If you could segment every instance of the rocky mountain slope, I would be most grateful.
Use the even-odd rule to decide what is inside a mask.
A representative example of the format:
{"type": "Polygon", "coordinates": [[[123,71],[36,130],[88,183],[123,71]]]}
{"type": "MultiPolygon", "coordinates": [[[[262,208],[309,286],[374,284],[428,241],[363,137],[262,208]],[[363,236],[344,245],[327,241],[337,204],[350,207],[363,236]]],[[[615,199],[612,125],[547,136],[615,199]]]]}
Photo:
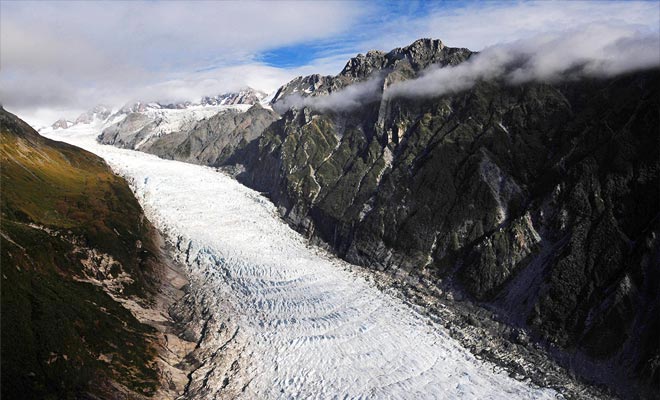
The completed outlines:
{"type": "Polygon", "coordinates": [[[336,76],[322,76],[317,74],[304,77],[297,77],[279,89],[272,100],[272,104],[277,108],[278,103],[290,96],[296,94],[307,96],[321,96],[333,93],[352,84],[372,79],[378,80],[381,89],[396,81],[415,77],[426,68],[432,65],[442,67],[456,65],[468,59],[473,53],[467,49],[446,47],[440,40],[421,39],[407,47],[395,49],[387,53],[375,50],[370,51],[365,55],[360,54],[349,60],[343,70],[336,76]]]}
{"type": "MultiPolygon", "coordinates": [[[[498,313],[503,321],[525,329],[569,367],[591,380],[613,386],[624,396],[647,396],[660,389],[660,275],[660,233],[658,136],[660,101],[660,73],[656,70],[605,79],[582,79],[551,84],[533,83],[515,86],[496,81],[482,81],[469,90],[428,100],[375,98],[353,109],[318,111],[305,107],[283,111],[283,118],[270,126],[259,139],[251,143],[241,162],[248,168],[238,179],[269,195],[294,227],[329,244],[340,256],[354,263],[428,282],[445,291],[463,294],[498,313]]],[[[438,41],[422,40],[388,53],[374,52],[350,60],[338,77],[301,77],[284,86],[275,98],[274,108],[292,92],[312,97],[331,93],[347,83],[377,78],[379,93],[394,81],[414,77],[429,63],[454,64],[472,56],[466,49],[448,49],[438,41]]]]}
{"type": "Polygon", "coordinates": [[[173,332],[172,320],[167,317],[167,307],[178,295],[179,286],[165,282],[183,279],[176,271],[165,268],[157,237],[125,181],[115,175],[101,159],[79,148],[44,138],[17,117],[0,108],[0,155],[2,162],[1,224],[2,312],[2,399],[79,398],[140,398],[156,396],[174,397],[186,384],[185,372],[173,366],[184,356],[167,351],[165,336],[173,332]]]}
{"type": "Polygon", "coordinates": [[[248,87],[244,89],[234,92],[229,92],[214,96],[204,96],[201,101],[201,105],[231,105],[246,104],[252,105],[260,103],[268,94],[248,87]]]}
{"type": "Polygon", "coordinates": [[[99,137],[101,143],[132,149],[137,149],[166,158],[209,165],[220,165],[249,142],[257,138],[263,130],[280,116],[270,109],[262,107],[259,102],[265,97],[263,93],[250,89],[237,92],[203,98],[200,104],[194,105],[188,104],[182,107],[156,104],[140,104],[120,110],[123,115],[110,117],[105,128],[99,137]]]}
{"type": "MultiPolygon", "coordinates": [[[[235,110],[224,110],[189,127],[166,135],[152,137],[140,144],[139,149],[145,152],[154,154],[166,158],[206,165],[216,166],[221,165],[250,142],[256,139],[271,123],[279,118],[278,114],[257,104],[245,111],[235,110]]],[[[101,143],[112,142],[117,139],[110,139],[114,131],[112,126],[103,131],[99,139],[101,143]]]]}

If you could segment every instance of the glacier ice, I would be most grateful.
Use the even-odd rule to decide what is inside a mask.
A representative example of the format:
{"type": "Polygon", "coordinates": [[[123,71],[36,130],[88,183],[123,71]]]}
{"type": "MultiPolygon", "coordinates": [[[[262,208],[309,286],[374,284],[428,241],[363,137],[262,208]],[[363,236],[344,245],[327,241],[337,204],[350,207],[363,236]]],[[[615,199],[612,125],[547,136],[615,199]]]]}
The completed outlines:
{"type": "Polygon", "coordinates": [[[226,175],[211,168],[160,159],[152,155],[97,144],[94,140],[99,131],[93,126],[74,127],[49,133],[49,137],[82,147],[103,157],[114,170],[129,181],[147,216],[176,248],[177,256],[186,266],[196,307],[204,311],[199,315],[207,319],[202,342],[203,365],[193,374],[189,390],[199,398],[356,398],[464,399],[559,398],[555,391],[517,381],[488,363],[477,359],[447,334],[446,329],[419,314],[399,299],[381,291],[347,264],[312,246],[280,219],[274,205],[260,194],[245,187],[226,175]]]}

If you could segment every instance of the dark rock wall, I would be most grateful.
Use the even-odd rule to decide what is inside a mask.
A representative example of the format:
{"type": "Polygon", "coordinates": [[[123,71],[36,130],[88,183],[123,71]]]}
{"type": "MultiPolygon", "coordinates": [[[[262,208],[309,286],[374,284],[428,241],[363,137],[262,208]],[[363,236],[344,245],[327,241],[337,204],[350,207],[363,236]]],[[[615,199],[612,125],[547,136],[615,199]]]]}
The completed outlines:
{"type": "MultiPolygon", "coordinates": [[[[659,216],[659,71],[649,71],[608,79],[590,79],[552,84],[507,85],[500,82],[483,82],[468,91],[429,100],[390,100],[385,106],[377,101],[348,113],[320,113],[308,109],[288,111],[247,148],[241,160],[248,168],[238,179],[271,196],[289,222],[308,235],[322,239],[349,261],[375,268],[430,276],[505,312],[511,323],[529,326],[537,339],[602,360],[626,375],[637,376],[658,388],[660,351],[658,323],[659,216]]],[[[345,71],[372,71],[370,65],[349,62],[345,71]]],[[[380,52],[366,57],[384,57],[380,52]]]]}
{"type": "Polygon", "coordinates": [[[231,111],[223,112],[195,124],[192,129],[153,138],[142,146],[140,150],[165,158],[205,165],[217,166],[222,165],[236,152],[243,148],[251,141],[257,138],[266,127],[279,118],[277,114],[270,110],[265,109],[257,104],[245,112],[231,111]]]}

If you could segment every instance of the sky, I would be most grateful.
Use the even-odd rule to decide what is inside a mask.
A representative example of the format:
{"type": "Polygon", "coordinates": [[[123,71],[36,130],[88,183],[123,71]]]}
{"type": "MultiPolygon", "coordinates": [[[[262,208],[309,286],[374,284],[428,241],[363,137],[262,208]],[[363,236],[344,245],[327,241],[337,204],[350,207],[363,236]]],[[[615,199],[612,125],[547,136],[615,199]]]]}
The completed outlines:
{"type": "MultiPolygon", "coordinates": [[[[400,1],[394,2],[358,1],[235,2],[193,1],[106,1],[79,2],[67,1],[0,1],[0,104],[34,125],[46,125],[63,116],[71,118],[99,103],[118,107],[130,101],[169,101],[192,100],[249,86],[269,93],[298,75],[339,73],[349,58],[372,49],[389,50],[407,45],[420,37],[440,38],[446,45],[479,51],[494,48],[511,48],[511,43],[542,44],[544,51],[553,54],[552,62],[560,62],[566,51],[569,55],[584,49],[584,44],[575,40],[592,41],[615,32],[622,32],[617,41],[631,37],[656,38],[660,35],[660,2],[611,2],[486,2],[400,1]],[[570,46],[557,51],[553,44],[570,46]],[[549,35],[556,40],[537,41],[549,35]],[[571,41],[556,41],[563,37],[571,41]],[[590,35],[575,34],[589,31],[590,35]]],[[[607,43],[597,49],[600,55],[609,48],[607,43]]],[[[548,62],[549,58],[537,57],[538,61],[548,62]]]]}

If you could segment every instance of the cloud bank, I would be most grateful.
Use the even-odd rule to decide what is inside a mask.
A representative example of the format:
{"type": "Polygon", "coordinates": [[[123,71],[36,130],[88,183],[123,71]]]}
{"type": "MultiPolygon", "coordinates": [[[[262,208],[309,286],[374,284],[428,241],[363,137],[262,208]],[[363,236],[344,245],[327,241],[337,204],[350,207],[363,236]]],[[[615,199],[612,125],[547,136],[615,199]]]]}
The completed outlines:
{"type": "Polygon", "coordinates": [[[289,95],[278,101],[274,105],[274,109],[278,112],[282,113],[291,108],[299,109],[305,107],[321,111],[333,111],[337,112],[348,111],[379,99],[383,81],[381,75],[376,75],[365,81],[356,83],[338,91],[325,95],[309,97],[296,93],[289,95]]]}
{"type": "Polygon", "coordinates": [[[501,79],[513,84],[518,84],[533,81],[549,82],[580,77],[607,77],[632,71],[660,66],[660,35],[653,33],[642,33],[628,29],[596,26],[577,31],[571,31],[561,34],[550,34],[513,42],[509,44],[489,47],[466,62],[454,67],[431,69],[417,79],[397,83],[388,88],[384,94],[386,98],[405,97],[432,97],[468,89],[480,80],[501,79]]]}
{"type": "Polygon", "coordinates": [[[259,61],[259,54],[271,49],[307,41],[320,41],[340,35],[357,22],[366,7],[348,7],[342,2],[178,2],[174,1],[156,2],[71,2],[63,1],[15,2],[1,1],[0,6],[0,102],[21,114],[33,117],[56,113],[76,114],[99,102],[119,106],[128,101],[198,100],[202,95],[213,95],[248,86],[263,90],[273,90],[296,75],[312,73],[317,69],[329,73],[325,59],[286,69],[273,67],[259,61]]]}

